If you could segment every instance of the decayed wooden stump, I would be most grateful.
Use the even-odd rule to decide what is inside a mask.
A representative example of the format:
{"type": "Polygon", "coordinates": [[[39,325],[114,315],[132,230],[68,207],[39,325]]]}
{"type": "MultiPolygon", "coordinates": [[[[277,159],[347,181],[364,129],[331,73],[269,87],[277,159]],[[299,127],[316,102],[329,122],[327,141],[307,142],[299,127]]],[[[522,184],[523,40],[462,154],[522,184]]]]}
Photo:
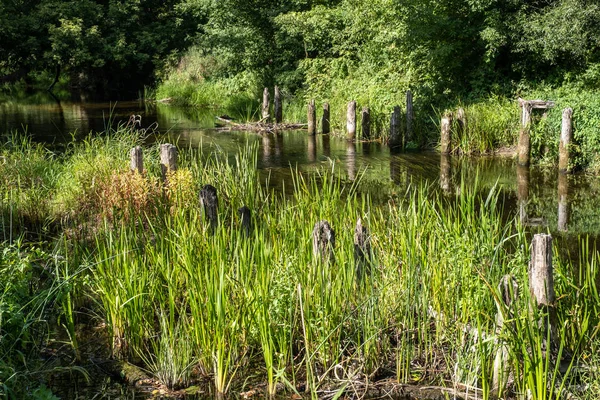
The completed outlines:
{"type": "Polygon", "coordinates": [[[395,148],[401,148],[403,145],[400,126],[401,110],[399,106],[395,106],[390,120],[390,132],[389,143],[390,147],[395,148]]]}
{"type": "Polygon", "coordinates": [[[316,115],[315,104],[314,100],[311,100],[308,105],[307,111],[308,129],[308,134],[311,135],[315,135],[316,133],[316,115]]]}
{"type": "Polygon", "coordinates": [[[211,230],[214,232],[218,224],[218,200],[217,191],[215,187],[209,184],[207,184],[201,189],[200,194],[200,201],[202,206],[204,210],[206,220],[210,223],[211,230]]]}
{"type": "Polygon", "coordinates": [[[324,103],[323,106],[323,113],[321,123],[322,134],[329,134],[330,132],[330,108],[328,103],[324,103]]]}
{"type": "Polygon", "coordinates": [[[452,117],[452,113],[446,112],[441,120],[441,129],[440,150],[441,154],[448,154],[452,151],[451,146],[451,135],[452,117]]]}
{"type": "Polygon", "coordinates": [[[369,139],[370,137],[370,111],[369,107],[363,107],[361,115],[362,116],[361,121],[361,130],[362,138],[365,139],[369,139]]]}
{"type": "Polygon", "coordinates": [[[371,274],[371,239],[367,228],[362,224],[362,220],[359,218],[356,225],[354,233],[354,256],[356,267],[356,273],[358,281],[362,281],[365,274],[371,274]]]}
{"type": "Polygon", "coordinates": [[[561,133],[559,145],[559,171],[562,173],[566,173],[570,172],[569,161],[569,149],[572,136],[572,118],[573,110],[570,108],[565,108],[562,114],[562,118],[561,133]]]}
{"type": "Polygon", "coordinates": [[[270,117],[270,111],[269,113],[270,103],[270,97],[268,88],[265,87],[263,91],[262,115],[262,119],[268,121],[270,117]]]}
{"type": "Polygon", "coordinates": [[[354,140],[356,136],[356,108],[357,104],[355,100],[348,103],[347,110],[347,140],[354,140]]]}
{"type": "Polygon", "coordinates": [[[130,170],[134,172],[136,171],[140,173],[141,175],[143,172],[143,151],[141,147],[140,146],[136,146],[130,150],[130,170]]]}
{"type": "Polygon", "coordinates": [[[325,262],[334,262],[335,260],[334,252],[335,240],[335,233],[328,222],[329,221],[323,220],[316,223],[314,227],[312,236],[313,238],[313,254],[316,259],[319,259],[325,262]]]}
{"type": "Polygon", "coordinates": [[[162,177],[163,181],[166,181],[167,173],[173,171],[177,170],[177,160],[178,152],[176,146],[167,143],[160,145],[160,157],[162,177]]]}

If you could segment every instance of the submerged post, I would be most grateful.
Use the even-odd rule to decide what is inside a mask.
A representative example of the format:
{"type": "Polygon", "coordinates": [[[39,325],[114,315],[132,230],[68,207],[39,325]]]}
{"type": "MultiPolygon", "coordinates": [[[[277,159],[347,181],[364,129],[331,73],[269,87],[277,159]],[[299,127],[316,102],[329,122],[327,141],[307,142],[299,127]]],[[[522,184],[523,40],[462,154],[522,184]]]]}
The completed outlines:
{"type": "Polygon", "coordinates": [[[401,147],[403,145],[401,136],[400,127],[401,110],[399,106],[395,106],[393,112],[391,116],[390,125],[390,134],[389,143],[390,147],[395,148],[401,147]]]}
{"type": "Polygon", "coordinates": [[[356,107],[357,103],[353,100],[353,101],[349,102],[347,106],[347,140],[354,140],[356,136],[356,107]]]}
{"type": "Polygon", "coordinates": [[[322,133],[325,134],[329,134],[330,132],[330,110],[329,103],[324,103],[323,106],[323,112],[322,116],[321,125],[322,133]]]}
{"type": "Polygon", "coordinates": [[[308,134],[311,135],[315,135],[316,133],[316,118],[315,101],[311,100],[308,105],[307,117],[308,121],[308,134]]]}
{"type": "Polygon", "coordinates": [[[371,243],[371,239],[367,228],[362,224],[362,220],[359,218],[356,224],[354,235],[354,256],[356,268],[356,273],[358,281],[360,282],[365,274],[370,274],[371,243]]]}
{"type": "Polygon", "coordinates": [[[267,87],[265,87],[263,91],[262,115],[262,119],[268,121],[270,117],[269,108],[270,104],[270,98],[269,91],[267,87]]]}
{"type": "Polygon", "coordinates": [[[413,96],[411,91],[407,89],[406,96],[406,140],[409,141],[413,140],[413,121],[414,117],[413,102],[413,96]]]}
{"type": "Polygon", "coordinates": [[[218,224],[218,200],[217,191],[215,187],[209,184],[207,184],[201,189],[200,194],[200,202],[204,210],[205,215],[205,219],[210,223],[211,230],[213,233],[218,224]]]}
{"type": "Polygon", "coordinates": [[[451,151],[451,134],[452,116],[452,112],[446,112],[443,116],[441,120],[441,130],[440,149],[441,154],[449,154],[451,151]]]}
{"type": "Polygon", "coordinates": [[[572,116],[573,110],[570,108],[565,108],[562,113],[562,118],[561,133],[559,147],[559,171],[562,173],[566,173],[570,172],[569,163],[569,148],[571,140],[572,134],[572,116]]]}
{"type": "Polygon", "coordinates": [[[177,160],[178,152],[176,146],[168,143],[160,144],[160,157],[162,177],[163,181],[166,181],[167,176],[168,172],[177,170],[177,160]]]}
{"type": "Polygon", "coordinates": [[[143,151],[141,147],[142,146],[136,146],[130,150],[130,170],[134,172],[136,171],[140,173],[141,175],[143,172],[143,151]]]}
{"type": "Polygon", "coordinates": [[[361,119],[361,124],[362,138],[365,139],[369,139],[370,137],[370,111],[369,107],[364,107],[362,108],[361,119]]]}
{"type": "Polygon", "coordinates": [[[323,220],[316,223],[313,230],[313,254],[315,258],[325,262],[335,262],[334,252],[335,238],[335,233],[328,222],[329,221],[323,220]]]}
{"type": "Polygon", "coordinates": [[[281,94],[278,86],[274,86],[274,106],[275,122],[277,123],[281,123],[282,121],[282,105],[281,94]]]}
{"type": "Polygon", "coordinates": [[[544,317],[540,318],[540,325],[545,332],[550,331],[551,344],[555,344],[557,336],[556,331],[556,315],[554,307],[555,299],[552,259],[552,236],[547,234],[535,234],[531,244],[531,252],[529,268],[529,286],[531,295],[538,309],[549,313],[548,317],[544,317]]]}

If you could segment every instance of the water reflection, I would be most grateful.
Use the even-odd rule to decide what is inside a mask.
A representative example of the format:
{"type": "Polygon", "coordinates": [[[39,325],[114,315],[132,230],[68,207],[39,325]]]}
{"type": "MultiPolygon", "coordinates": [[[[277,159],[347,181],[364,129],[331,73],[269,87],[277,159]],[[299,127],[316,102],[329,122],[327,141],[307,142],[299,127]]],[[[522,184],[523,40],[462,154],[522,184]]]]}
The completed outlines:
{"type": "Polygon", "coordinates": [[[316,135],[307,135],[307,153],[308,163],[312,163],[316,162],[317,156],[317,150],[316,135]]]}
{"type": "Polygon", "coordinates": [[[453,191],[451,180],[451,161],[449,155],[441,155],[440,160],[440,176],[439,180],[440,182],[440,186],[443,192],[447,195],[451,195],[453,191]]]}
{"type": "Polygon", "coordinates": [[[347,141],[346,146],[346,162],[348,178],[353,181],[356,179],[356,143],[353,141],[347,141]]]}
{"type": "Polygon", "coordinates": [[[559,232],[565,232],[568,230],[568,226],[570,214],[569,193],[569,186],[568,175],[559,172],[558,177],[558,222],[557,227],[559,232]]]}
{"type": "Polygon", "coordinates": [[[517,202],[520,222],[524,224],[528,221],[527,208],[527,204],[529,197],[529,182],[530,174],[529,167],[520,165],[517,165],[517,202]]]}

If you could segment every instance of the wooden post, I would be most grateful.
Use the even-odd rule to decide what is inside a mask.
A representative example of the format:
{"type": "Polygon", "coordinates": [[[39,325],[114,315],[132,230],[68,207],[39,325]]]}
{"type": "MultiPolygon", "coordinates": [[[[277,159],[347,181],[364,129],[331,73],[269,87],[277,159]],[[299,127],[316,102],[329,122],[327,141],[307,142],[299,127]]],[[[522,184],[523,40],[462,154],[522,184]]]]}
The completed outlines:
{"type": "Polygon", "coordinates": [[[356,224],[354,235],[354,257],[356,268],[356,273],[358,281],[360,282],[365,274],[370,275],[371,270],[370,266],[371,250],[371,239],[367,228],[362,224],[362,220],[359,218],[356,224]]]}
{"type": "Polygon", "coordinates": [[[562,113],[562,120],[561,133],[559,147],[559,171],[562,173],[566,173],[570,172],[569,163],[569,148],[572,136],[572,118],[573,110],[570,108],[565,108],[562,113]]]}
{"type": "Polygon", "coordinates": [[[347,106],[347,140],[354,140],[356,136],[356,105],[357,105],[356,101],[350,101],[347,106]]]}
{"type": "Polygon", "coordinates": [[[550,329],[551,344],[557,344],[556,315],[554,306],[555,300],[552,259],[552,236],[547,234],[535,234],[531,244],[531,252],[529,268],[529,286],[531,295],[538,309],[548,312],[549,316],[540,318],[540,325],[544,332],[548,332],[547,329],[550,329]],[[547,322],[549,319],[549,327],[547,322]]]}
{"type": "Polygon", "coordinates": [[[517,165],[517,201],[519,209],[519,219],[521,224],[525,224],[528,220],[527,211],[527,206],[529,190],[529,167],[525,166],[517,165]]]}
{"type": "Polygon", "coordinates": [[[269,91],[267,87],[265,87],[263,91],[262,115],[262,120],[268,121],[270,117],[269,108],[270,104],[270,98],[269,91]]]}
{"type": "Polygon", "coordinates": [[[568,176],[565,174],[559,173],[558,178],[558,232],[565,232],[568,230],[568,226],[570,215],[570,206],[568,196],[569,187],[568,176]]]}
{"type": "Polygon", "coordinates": [[[241,227],[242,231],[247,236],[245,237],[249,237],[251,230],[252,227],[251,222],[251,213],[250,209],[246,206],[242,207],[238,209],[238,214],[240,218],[241,222],[241,227]]]}
{"type": "Polygon", "coordinates": [[[274,106],[275,122],[277,123],[281,123],[282,121],[282,105],[281,94],[278,86],[275,86],[274,91],[274,106]]]}
{"type": "Polygon", "coordinates": [[[143,172],[143,151],[141,147],[142,146],[135,146],[135,147],[131,149],[130,154],[130,170],[136,172],[134,171],[138,171],[141,175],[143,172]]]}
{"type": "Polygon", "coordinates": [[[440,186],[444,194],[448,195],[452,194],[451,173],[451,161],[449,156],[443,153],[440,158],[440,186]]]}
{"type": "Polygon", "coordinates": [[[522,113],[521,114],[521,129],[519,134],[519,138],[517,150],[518,164],[524,166],[529,165],[530,149],[530,132],[531,117],[532,107],[530,102],[526,101],[520,101],[522,113]]]}
{"type": "Polygon", "coordinates": [[[410,141],[414,140],[413,133],[413,121],[414,117],[413,102],[413,96],[411,91],[407,89],[406,96],[406,141],[410,141]]]}
{"type": "Polygon", "coordinates": [[[308,138],[307,148],[308,161],[312,163],[316,162],[317,156],[317,149],[316,136],[311,134],[308,138]]]}
{"type": "Polygon", "coordinates": [[[464,108],[461,107],[457,110],[456,117],[458,125],[458,130],[460,134],[460,135],[464,135],[466,130],[467,123],[466,114],[464,108]]]}
{"type": "Polygon", "coordinates": [[[391,116],[390,125],[390,132],[389,145],[393,148],[402,147],[403,144],[402,141],[400,129],[400,115],[401,111],[399,106],[395,106],[393,112],[391,116]]]}
{"type": "Polygon", "coordinates": [[[160,144],[160,157],[162,177],[163,181],[166,181],[168,172],[177,170],[177,160],[178,152],[176,146],[168,143],[160,144]]]}
{"type": "Polygon", "coordinates": [[[316,223],[313,230],[313,254],[315,258],[327,262],[325,261],[335,262],[334,254],[335,238],[335,233],[328,222],[329,221],[323,220],[316,223]]]}
{"type": "Polygon", "coordinates": [[[369,139],[370,137],[370,111],[369,107],[363,107],[362,110],[361,116],[362,116],[361,120],[361,124],[362,138],[365,139],[369,139]]]}
{"type": "Polygon", "coordinates": [[[213,233],[218,224],[218,200],[217,191],[215,187],[209,184],[207,184],[201,189],[200,194],[200,201],[205,213],[205,218],[210,224],[211,230],[213,233]]]}
{"type": "Polygon", "coordinates": [[[323,112],[321,124],[322,132],[324,134],[329,134],[330,132],[330,107],[328,103],[324,103],[323,106],[323,112]]]}
{"type": "Polygon", "coordinates": [[[496,302],[497,311],[496,320],[496,332],[499,338],[499,346],[496,352],[493,369],[492,387],[492,391],[497,398],[503,393],[510,375],[509,350],[505,342],[502,338],[502,334],[505,329],[505,321],[513,319],[515,303],[518,298],[518,284],[515,278],[511,275],[505,275],[501,280],[498,286],[498,290],[499,298],[496,302]]]}
{"type": "Polygon", "coordinates": [[[452,116],[452,112],[446,112],[441,120],[441,129],[440,152],[443,154],[448,154],[452,151],[451,146],[451,136],[452,116]]]}
{"type": "Polygon", "coordinates": [[[354,142],[348,141],[346,147],[346,159],[348,171],[348,180],[354,181],[356,177],[356,145],[354,142]]]}
{"type": "Polygon", "coordinates": [[[311,135],[315,135],[316,133],[316,118],[315,101],[311,100],[308,105],[307,120],[308,118],[308,134],[311,135]]]}

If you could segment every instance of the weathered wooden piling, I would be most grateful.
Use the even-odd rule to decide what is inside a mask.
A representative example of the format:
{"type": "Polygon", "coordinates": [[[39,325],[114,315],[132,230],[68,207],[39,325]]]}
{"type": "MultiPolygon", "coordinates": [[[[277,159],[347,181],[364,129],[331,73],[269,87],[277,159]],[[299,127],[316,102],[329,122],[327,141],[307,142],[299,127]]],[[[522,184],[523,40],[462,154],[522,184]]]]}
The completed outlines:
{"type": "Polygon", "coordinates": [[[559,145],[559,171],[562,173],[566,173],[570,172],[569,163],[569,149],[572,136],[572,118],[573,110],[570,108],[565,108],[562,113],[562,118],[561,133],[559,145]]]}
{"type": "Polygon", "coordinates": [[[499,297],[496,301],[497,312],[496,319],[496,333],[498,337],[498,346],[493,366],[492,383],[492,391],[495,397],[499,397],[503,392],[509,379],[511,371],[509,360],[509,350],[507,345],[503,339],[502,333],[506,330],[505,321],[509,321],[513,319],[515,312],[515,305],[518,298],[518,284],[515,278],[511,275],[505,275],[501,280],[498,286],[498,291],[499,297]]]}
{"type": "Polygon", "coordinates": [[[370,265],[371,253],[371,239],[367,227],[362,224],[362,220],[359,218],[356,224],[354,235],[354,256],[356,268],[356,273],[358,281],[362,281],[365,274],[369,275],[371,271],[370,265]]]}
{"type": "Polygon", "coordinates": [[[401,110],[399,106],[395,106],[392,113],[390,121],[390,134],[389,143],[390,147],[395,148],[401,148],[403,145],[400,126],[401,114],[401,110]]]}
{"type": "Polygon", "coordinates": [[[347,106],[347,140],[354,140],[356,136],[356,108],[357,104],[355,100],[349,102],[347,106]]]}
{"type": "Polygon", "coordinates": [[[458,127],[458,131],[461,136],[465,133],[467,125],[467,121],[466,114],[464,108],[461,107],[457,110],[456,115],[456,119],[458,127]]]}
{"type": "Polygon", "coordinates": [[[329,221],[323,220],[315,224],[312,235],[313,241],[313,254],[316,259],[319,259],[325,262],[334,262],[335,260],[334,254],[335,238],[335,233],[328,222],[329,221]]]}
{"type": "Polygon", "coordinates": [[[316,115],[315,102],[316,101],[312,100],[308,103],[307,111],[308,129],[308,134],[311,135],[315,135],[316,133],[316,115]]]}
{"type": "Polygon", "coordinates": [[[209,184],[204,185],[200,192],[200,201],[205,213],[205,219],[210,223],[211,231],[213,231],[217,228],[218,224],[218,200],[217,191],[215,187],[209,184]]]}
{"type": "Polygon", "coordinates": [[[269,90],[266,86],[263,91],[262,115],[262,119],[268,121],[270,117],[270,111],[269,113],[270,103],[270,99],[269,90]]]}
{"type": "Polygon", "coordinates": [[[558,222],[557,227],[559,232],[566,232],[568,229],[568,225],[570,217],[570,207],[568,195],[569,189],[568,175],[560,173],[558,175],[558,222]]]}
{"type": "Polygon", "coordinates": [[[250,209],[246,206],[242,207],[238,209],[238,214],[240,218],[241,224],[241,229],[244,234],[245,234],[247,238],[250,234],[252,228],[251,217],[251,213],[250,209]]]}
{"type": "Polygon", "coordinates": [[[406,141],[410,141],[414,140],[413,133],[413,123],[414,117],[413,100],[413,96],[411,91],[407,89],[406,96],[406,141]]]}
{"type": "Polygon", "coordinates": [[[538,309],[548,313],[548,317],[542,317],[539,322],[540,326],[545,332],[544,337],[549,329],[551,344],[556,344],[557,340],[555,298],[553,275],[552,254],[552,236],[547,234],[535,234],[531,244],[531,251],[529,269],[529,289],[534,302],[538,309]]]}
{"type": "Polygon", "coordinates": [[[324,103],[323,106],[323,111],[321,123],[322,134],[329,134],[330,132],[330,108],[329,103],[324,103]]]}
{"type": "Polygon", "coordinates": [[[160,155],[161,169],[162,177],[163,181],[166,181],[168,172],[177,170],[177,162],[178,152],[176,146],[168,143],[160,144],[160,155]]]}
{"type": "Polygon", "coordinates": [[[277,123],[281,123],[282,121],[282,102],[280,90],[278,86],[274,86],[274,106],[275,122],[277,123]]]}
{"type": "Polygon", "coordinates": [[[530,171],[528,166],[517,165],[517,201],[519,209],[519,221],[523,224],[527,223],[528,217],[527,212],[527,208],[529,189],[529,175],[530,171]]]}
{"type": "Polygon", "coordinates": [[[448,154],[452,151],[451,146],[451,138],[452,116],[452,112],[446,112],[443,116],[441,120],[441,129],[440,150],[441,154],[448,154]]]}
{"type": "Polygon", "coordinates": [[[440,158],[440,186],[444,194],[449,195],[453,192],[452,188],[451,177],[451,161],[450,157],[446,154],[442,154],[440,158]]]}
{"type": "Polygon", "coordinates": [[[369,107],[364,107],[362,108],[361,117],[361,130],[362,138],[365,139],[369,139],[370,137],[370,111],[369,107]]]}
{"type": "Polygon", "coordinates": [[[143,172],[143,151],[141,147],[142,146],[136,146],[131,149],[130,154],[130,170],[134,172],[136,171],[140,173],[141,175],[143,172]]]}
{"type": "Polygon", "coordinates": [[[531,115],[532,109],[531,105],[527,102],[521,102],[521,128],[519,134],[519,138],[517,148],[517,160],[519,165],[525,166],[529,165],[530,145],[530,135],[531,115]]]}

